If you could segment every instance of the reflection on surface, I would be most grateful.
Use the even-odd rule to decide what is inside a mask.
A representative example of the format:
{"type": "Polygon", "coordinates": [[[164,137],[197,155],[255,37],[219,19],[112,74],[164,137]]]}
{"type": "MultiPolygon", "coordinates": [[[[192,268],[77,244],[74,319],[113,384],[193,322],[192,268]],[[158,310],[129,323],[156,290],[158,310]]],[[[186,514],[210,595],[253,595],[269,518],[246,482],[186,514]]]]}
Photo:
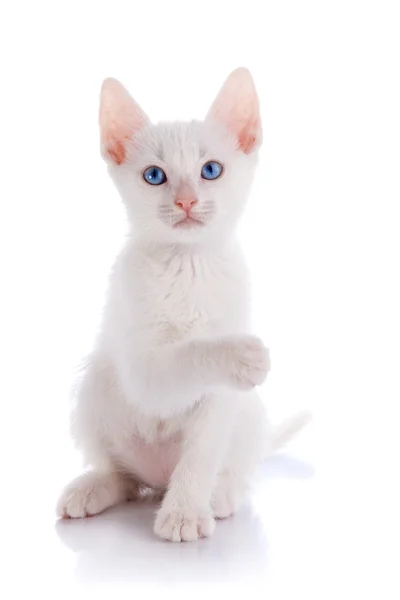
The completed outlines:
{"type": "MultiPolygon", "coordinates": [[[[217,523],[216,531],[212,538],[192,543],[173,544],[156,539],[152,529],[156,505],[130,503],[115,507],[98,516],[82,520],[61,520],[56,523],[56,532],[63,543],[76,554],[76,578],[80,581],[157,581],[161,582],[208,581],[254,580],[256,574],[265,576],[269,568],[268,520],[260,519],[250,500],[234,517],[217,523]]],[[[306,479],[313,476],[312,468],[307,464],[286,456],[271,458],[260,470],[255,485],[254,494],[259,502],[265,491],[270,492],[275,477],[306,479]]]]}

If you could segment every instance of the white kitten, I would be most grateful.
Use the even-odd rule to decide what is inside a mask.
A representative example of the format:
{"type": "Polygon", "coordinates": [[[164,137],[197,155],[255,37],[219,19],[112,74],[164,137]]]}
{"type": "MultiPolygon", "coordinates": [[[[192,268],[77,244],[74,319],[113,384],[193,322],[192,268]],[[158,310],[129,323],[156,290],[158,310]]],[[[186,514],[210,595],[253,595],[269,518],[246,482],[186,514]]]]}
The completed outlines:
{"type": "Polygon", "coordinates": [[[124,201],[132,232],[113,269],[101,333],[88,363],[79,391],[73,422],[73,434],[91,470],[67,486],[58,504],[58,515],[69,517],[91,516],[118,502],[138,496],[143,486],[166,491],[155,521],[155,532],[164,539],[190,541],[212,534],[216,518],[225,518],[235,511],[243,495],[251,471],[273,446],[303,425],[303,417],[291,419],[275,434],[269,431],[263,405],[253,388],[263,382],[269,369],[268,352],[260,340],[249,334],[249,307],[247,271],[234,231],[249,192],[262,135],[257,95],[249,72],[242,68],[233,72],[225,83],[204,122],[153,125],[119,82],[109,79],[104,82],[101,94],[100,119],[102,150],[111,175],[124,201]]]}

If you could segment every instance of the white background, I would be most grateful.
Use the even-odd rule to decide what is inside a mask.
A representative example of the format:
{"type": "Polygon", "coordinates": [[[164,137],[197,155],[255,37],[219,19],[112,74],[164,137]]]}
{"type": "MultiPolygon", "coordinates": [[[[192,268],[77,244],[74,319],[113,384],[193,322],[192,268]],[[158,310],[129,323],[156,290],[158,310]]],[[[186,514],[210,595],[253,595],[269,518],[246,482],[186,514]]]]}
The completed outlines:
{"type": "Polygon", "coordinates": [[[0,99],[1,390],[2,554],[2,598],[29,598],[33,592],[63,599],[73,590],[75,597],[110,597],[111,592],[157,591],[161,585],[163,596],[243,593],[272,598],[356,598],[368,593],[375,598],[398,598],[399,532],[399,334],[400,70],[399,3],[385,0],[198,2],[70,2],[3,2],[0,17],[1,82],[0,99]],[[259,90],[265,137],[256,183],[242,227],[242,238],[253,269],[256,325],[272,351],[273,371],[263,391],[274,421],[302,407],[314,411],[314,422],[284,454],[261,468],[250,502],[234,520],[219,525],[215,538],[190,545],[164,544],[153,537],[151,523],[154,507],[122,507],[88,521],[55,524],[54,505],[61,487],[80,470],[80,458],[73,452],[68,433],[68,397],[76,364],[90,347],[100,313],[108,271],[125,233],[123,210],[99,156],[97,122],[98,94],[102,79],[110,75],[121,79],[154,120],[201,118],[229,72],[240,64],[251,68],[259,90]]]}

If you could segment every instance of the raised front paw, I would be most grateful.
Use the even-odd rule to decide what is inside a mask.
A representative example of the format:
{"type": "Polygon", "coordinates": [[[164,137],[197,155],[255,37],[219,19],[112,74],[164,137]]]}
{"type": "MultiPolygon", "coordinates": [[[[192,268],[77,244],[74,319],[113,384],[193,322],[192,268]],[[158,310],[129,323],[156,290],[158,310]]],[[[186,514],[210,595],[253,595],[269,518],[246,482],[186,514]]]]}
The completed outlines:
{"type": "Polygon", "coordinates": [[[157,514],[154,526],[154,532],[163,539],[175,542],[188,541],[194,541],[202,538],[211,536],[215,528],[215,521],[211,515],[194,509],[183,509],[167,511],[162,507],[157,514]]]}
{"type": "Polygon", "coordinates": [[[268,350],[260,339],[254,336],[248,335],[239,335],[230,337],[223,341],[222,356],[223,363],[223,368],[230,384],[237,389],[247,390],[263,383],[270,368],[270,362],[268,350]]]}

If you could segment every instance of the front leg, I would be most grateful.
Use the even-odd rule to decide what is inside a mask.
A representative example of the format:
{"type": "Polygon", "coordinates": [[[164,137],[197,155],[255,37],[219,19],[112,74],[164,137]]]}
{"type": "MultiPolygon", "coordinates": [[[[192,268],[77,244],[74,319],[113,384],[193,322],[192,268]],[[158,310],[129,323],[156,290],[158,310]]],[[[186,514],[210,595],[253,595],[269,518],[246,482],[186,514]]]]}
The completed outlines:
{"type": "Polygon", "coordinates": [[[219,393],[207,396],[195,411],[184,433],[181,457],[171,477],[169,487],[155,520],[154,530],[161,538],[177,542],[184,541],[192,541],[209,536],[213,533],[215,525],[210,502],[218,471],[225,455],[237,413],[238,399],[236,394],[219,393]]]}
{"type": "Polygon", "coordinates": [[[142,409],[147,412],[151,412],[162,418],[167,418],[175,414],[181,413],[191,408],[202,393],[218,389],[249,390],[263,382],[269,369],[269,358],[268,351],[259,339],[250,335],[233,335],[215,339],[195,340],[166,346],[149,350],[143,349],[140,355],[136,355],[136,360],[133,369],[127,362],[125,366],[125,381],[128,381],[127,396],[142,398],[142,409]],[[172,400],[168,403],[157,400],[167,396],[172,400]],[[132,394],[128,393],[131,388],[132,394]]]}

